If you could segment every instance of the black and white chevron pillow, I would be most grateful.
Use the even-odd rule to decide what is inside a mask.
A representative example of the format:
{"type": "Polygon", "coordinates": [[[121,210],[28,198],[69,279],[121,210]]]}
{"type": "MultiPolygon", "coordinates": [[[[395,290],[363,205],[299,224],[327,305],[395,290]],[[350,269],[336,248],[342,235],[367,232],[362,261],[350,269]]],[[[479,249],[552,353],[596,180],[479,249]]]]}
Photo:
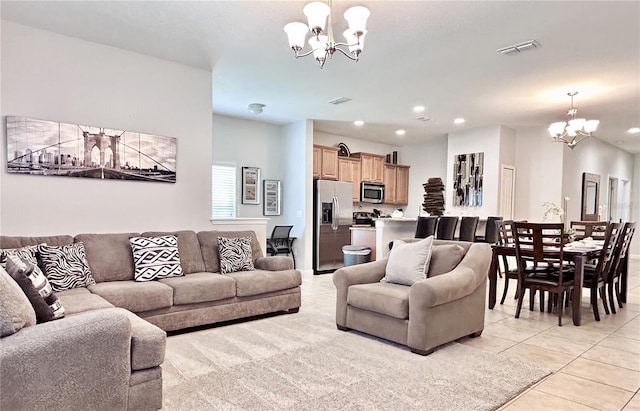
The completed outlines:
{"type": "Polygon", "coordinates": [[[220,268],[222,274],[230,273],[234,272],[255,270],[252,257],[251,236],[246,236],[244,237],[232,238],[218,237],[220,268]]]}
{"type": "MultiPolygon", "coordinates": [[[[9,255],[13,255],[17,256],[23,260],[27,261],[34,265],[39,274],[43,274],[41,270],[38,265],[38,261],[36,255],[38,249],[38,245],[33,245],[31,246],[26,246],[21,248],[7,249],[0,249],[0,266],[6,269],[6,265],[7,261],[9,255]]],[[[44,242],[40,245],[46,245],[44,242]]]]}
{"type": "Polygon", "coordinates": [[[37,247],[45,274],[55,292],[67,290],[74,288],[86,287],[95,283],[86,256],[84,245],[82,242],[59,246],[51,246],[42,244],[37,247]]]}
{"type": "Polygon", "coordinates": [[[36,266],[26,259],[21,258],[16,254],[8,254],[6,262],[6,271],[18,284],[29,300],[35,312],[38,323],[50,321],[64,317],[65,313],[64,308],[53,291],[49,282],[40,269],[36,270],[36,266]]]}
{"type": "Polygon", "coordinates": [[[134,277],[135,281],[149,281],[164,278],[182,276],[183,272],[180,261],[177,238],[174,234],[169,236],[149,237],[133,237],[129,240],[132,248],[135,270],[134,277]]]}

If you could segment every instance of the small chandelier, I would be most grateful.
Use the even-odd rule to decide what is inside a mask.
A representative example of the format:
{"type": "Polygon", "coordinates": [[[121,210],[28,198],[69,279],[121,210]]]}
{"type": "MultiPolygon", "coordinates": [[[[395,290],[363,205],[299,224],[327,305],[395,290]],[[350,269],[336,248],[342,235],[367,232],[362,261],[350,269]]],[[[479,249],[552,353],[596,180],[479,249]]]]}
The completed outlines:
{"type": "Polygon", "coordinates": [[[566,144],[569,148],[573,149],[578,143],[584,139],[592,136],[592,132],[596,130],[600,120],[586,120],[583,118],[576,118],[577,110],[573,104],[573,97],[579,93],[577,91],[567,93],[571,98],[571,107],[567,113],[568,121],[556,122],[551,124],[548,129],[551,136],[554,142],[561,142],[566,144]]]}
{"type": "Polygon", "coordinates": [[[336,50],[352,60],[357,61],[362,50],[366,33],[366,22],[371,12],[366,7],[360,6],[351,7],[345,11],[344,16],[348,23],[349,27],[343,34],[347,42],[336,42],[333,35],[331,15],[331,0],[327,3],[317,1],[309,3],[302,9],[308,20],[308,25],[298,22],[293,22],[286,25],[284,29],[288,37],[289,44],[294,52],[296,58],[313,54],[322,69],[328,57],[332,57],[336,50]],[[312,33],[312,37],[308,40],[311,50],[303,52],[308,31],[312,33]]]}

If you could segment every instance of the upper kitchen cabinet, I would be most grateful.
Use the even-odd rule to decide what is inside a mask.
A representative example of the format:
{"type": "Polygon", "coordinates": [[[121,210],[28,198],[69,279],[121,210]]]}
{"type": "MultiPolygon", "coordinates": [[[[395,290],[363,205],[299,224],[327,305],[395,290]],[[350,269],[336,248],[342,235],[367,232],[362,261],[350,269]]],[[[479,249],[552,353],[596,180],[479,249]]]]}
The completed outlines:
{"type": "Polygon", "coordinates": [[[409,166],[385,164],[384,169],[385,199],[384,204],[400,204],[404,205],[408,204],[409,171],[409,166]]]}
{"type": "Polygon", "coordinates": [[[360,202],[360,193],[361,171],[361,163],[360,159],[349,157],[338,157],[338,166],[339,170],[338,177],[338,181],[353,182],[353,202],[360,202]]]}
{"type": "Polygon", "coordinates": [[[365,182],[382,183],[384,182],[384,155],[379,155],[367,153],[353,153],[352,157],[360,158],[361,162],[361,181],[365,182]]]}
{"type": "Polygon", "coordinates": [[[338,180],[338,148],[318,145],[313,145],[313,179],[338,180]]]}

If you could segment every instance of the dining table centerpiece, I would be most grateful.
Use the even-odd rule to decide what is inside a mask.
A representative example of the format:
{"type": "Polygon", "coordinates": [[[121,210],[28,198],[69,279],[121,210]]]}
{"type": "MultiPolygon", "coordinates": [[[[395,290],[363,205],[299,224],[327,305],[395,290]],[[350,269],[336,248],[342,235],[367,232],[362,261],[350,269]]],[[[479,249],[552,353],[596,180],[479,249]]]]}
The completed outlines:
{"type": "Polygon", "coordinates": [[[545,207],[545,212],[543,216],[543,221],[547,221],[553,216],[558,216],[563,224],[564,226],[562,236],[565,243],[571,242],[575,240],[576,231],[572,227],[568,226],[567,221],[567,206],[570,199],[569,197],[564,197],[562,201],[562,206],[552,202],[547,202],[543,203],[543,207],[545,207]]]}

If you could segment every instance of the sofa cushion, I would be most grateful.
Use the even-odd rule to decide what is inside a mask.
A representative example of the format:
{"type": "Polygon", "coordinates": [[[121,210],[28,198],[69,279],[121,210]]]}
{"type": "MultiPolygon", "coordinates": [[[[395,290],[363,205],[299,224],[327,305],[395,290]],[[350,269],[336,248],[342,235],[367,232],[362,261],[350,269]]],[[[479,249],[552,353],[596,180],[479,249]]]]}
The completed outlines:
{"type": "Polygon", "coordinates": [[[153,237],[133,237],[129,239],[132,248],[135,271],[134,276],[135,281],[148,281],[179,276],[183,275],[178,248],[177,236],[173,235],[153,237]]]}
{"type": "Polygon", "coordinates": [[[251,237],[246,236],[244,237],[232,238],[218,237],[220,264],[220,272],[223,274],[242,271],[247,271],[254,270],[254,266],[252,256],[251,241],[251,237]]]}
{"type": "Polygon", "coordinates": [[[102,234],[80,234],[74,237],[76,242],[81,242],[84,244],[88,261],[94,278],[96,282],[131,280],[134,278],[134,267],[132,253],[129,238],[140,235],[137,233],[106,233],[102,234]]]}
{"type": "Polygon", "coordinates": [[[198,240],[200,244],[202,255],[205,265],[205,271],[212,272],[220,272],[219,255],[219,246],[217,238],[219,237],[234,238],[248,236],[252,237],[251,238],[252,260],[254,261],[258,258],[263,257],[262,250],[255,234],[253,231],[202,231],[197,233],[198,240]]]}
{"type": "Polygon", "coordinates": [[[194,273],[187,276],[181,277],[162,279],[158,281],[170,286],[173,290],[173,305],[196,303],[221,300],[228,298],[232,298],[236,296],[236,284],[235,280],[226,276],[215,273],[202,272],[200,273],[194,273]]]}
{"type": "Polygon", "coordinates": [[[34,310],[26,296],[19,286],[1,266],[0,269],[0,304],[0,337],[10,336],[25,327],[31,326],[36,324],[36,316],[34,310]]]}
{"type": "Polygon", "coordinates": [[[91,292],[99,295],[109,302],[117,307],[124,308],[133,312],[142,312],[171,306],[173,302],[173,289],[167,285],[156,281],[148,282],[138,282],[131,280],[126,281],[113,281],[94,284],[88,287],[91,292]]]}
{"type": "Polygon", "coordinates": [[[34,309],[38,323],[50,321],[64,317],[65,313],[65,309],[52,289],[47,279],[40,270],[36,271],[34,266],[31,262],[21,259],[18,255],[12,254],[7,255],[6,269],[7,273],[15,280],[27,297],[34,309]]]}
{"type": "Polygon", "coordinates": [[[395,240],[388,261],[385,272],[385,276],[382,281],[392,283],[406,285],[411,285],[417,281],[425,279],[428,269],[430,261],[433,235],[422,240],[414,242],[408,243],[401,240],[395,240]]]}
{"type": "Polygon", "coordinates": [[[132,370],[142,370],[159,366],[163,363],[164,359],[166,344],[166,332],[154,325],[142,319],[129,311],[119,308],[112,308],[108,310],[121,312],[126,315],[130,322],[131,326],[131,366],[132,370]]]}
{"type": "Polygon", "coordinates": [[[296,270],[276,271],[254,270],[227,274],[226,276],[233,278],[236,282],[236,293],[238,297],[252,296],[275,291],[284,290],[296,287],[301,284],[301,277],[300,272],[296,270]]]}
{"type": "Polygon", "coordinates": [[[56,294],[64,307],[67,315],[72,315],[89,311],[106,308],[112,308],[115,306],[98,295],[91,293],[87,288],[78,288],[60,292],[56,294]]]}
{"type": "Polygon", "coordinates": [[[409,315],[409,294],[410,286],[380,282],[378,283],[373,283],[353,285],[348,288],[347,305],[400,319],[408,319],[409,315]]]}
{"type": "Polygon", "coordinates": [[[463,258],[466,252],[464,248],[457,244],[444,244],[434,246],[432,250],[432,254],[428,272],[427,275],[428,278],[443,274],[453,270],[460,262],[463,258]]]}
{"type": "Polygon", "coordinates": [[[83,242],[66,245],[58,246],[51,246],[43,244],[38,246],[38,251],[44,270],[44,272],[54,291],[62,291],[68,289],[79,287],[85,287],[95,283],[87,261],[83,242]]]}
{"type": "Polygon", "coordinates": [[[141,236],[148,237],[156,237],[160,236],[173,235],[177,236],[178,242],[178,249],[180,257],[180,263],[185,274],[197,273],[205,271],[205,265],[202,256],[198,239],[196,233],[193,231],[178,231],[176,232],[145,232],[141,234],[141,236]]]}

